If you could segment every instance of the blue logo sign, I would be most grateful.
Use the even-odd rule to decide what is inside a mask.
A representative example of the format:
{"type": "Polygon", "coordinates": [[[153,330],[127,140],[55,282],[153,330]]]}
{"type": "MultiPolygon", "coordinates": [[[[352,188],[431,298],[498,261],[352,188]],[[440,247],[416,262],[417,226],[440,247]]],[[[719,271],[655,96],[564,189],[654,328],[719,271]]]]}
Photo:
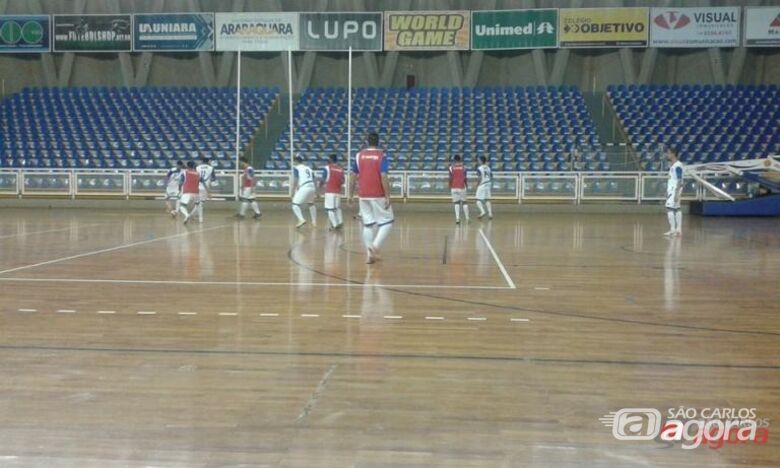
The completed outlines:
{"type": "Polygon", "coordinates": [[[210,51],[214,49],[214,15],[210,13],[203,13],[199,14],[134,14],[134,51],[210,51]]]}

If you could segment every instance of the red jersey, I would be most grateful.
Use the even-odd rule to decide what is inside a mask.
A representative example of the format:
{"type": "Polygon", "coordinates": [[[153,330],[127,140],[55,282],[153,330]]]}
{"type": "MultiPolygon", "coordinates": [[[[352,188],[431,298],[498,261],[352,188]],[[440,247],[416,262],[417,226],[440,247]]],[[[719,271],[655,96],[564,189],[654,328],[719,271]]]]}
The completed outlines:
{"type": "Polygon", "coordinates": [[[200,177],[199,173],[193,169],[186,169],[184,172],[184,180],[182,186],[182,193],[187,194],[199,194],[200,177]]]}
{"type": "Polygon", "coordinates": [[[242,187],[246,188],[250,188],[254,187],[254,182],[255,184],[254,177],[255,175],[254,170],[250,165],[243,171],[242,182],[242,187]]]}
{"type": "Polygon", "coordinates": [[[358,196],[361,198],[385,198],[386,196],[382,183],[382,174],[386,174],[388,170],[388,160],[384,150],[377,148],[373,148],[369,147],[358,152],[353,163],[352,172],[358,175],[358,196]]]}
{"type": "Polygon", "coordinates": [[[336,164],[330,164],[324,169],[325,191],[327,193],[341,194],[345,178],[344,173],[344,169],[340,166],[336,164]]]}
{"type": "Polygon", "coordinates": [[[461,163],[456,163],[458,164],[451,165],[449,169],[450,179],[450,189],[466,189],[466,167],[461,163]]]}

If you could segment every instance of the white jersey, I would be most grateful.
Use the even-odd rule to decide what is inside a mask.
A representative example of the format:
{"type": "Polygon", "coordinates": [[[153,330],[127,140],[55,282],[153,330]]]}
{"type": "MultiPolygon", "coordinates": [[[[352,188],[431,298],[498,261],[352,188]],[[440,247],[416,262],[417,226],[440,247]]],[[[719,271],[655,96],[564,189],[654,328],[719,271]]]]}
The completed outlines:
{"type": "Polygon", "coordinates": [[[477,170],[479,177],[479,185],[477,186],[481,186],[484,184],[490,184],[492,180],[492,172],[490,168],[487,164],[483,164],[478,167],[477,170]]]}
{"type": "Polygon", "coordinates": [[[296,164],[293,169],[294,175],[298,182],[296,187],[300,190],[301,188],[310,186],[314,189],[314,174],[313,170],[304,164],[296,164]]]}
{"type": "Polygon", "coordinates": [[[199,164],[196,169],[200,177],[200,187],[201,191],[207,190],[208,186],[216,180],[216,175],[214,169],[211,165],[207,164],[199,164]]]}
{"type": "Polygon", "coordinates": [[[683,164],[678,160],[670,167],[669,172],[669,177],[667,183],[667,195],[672,195],[678,190],[682,188],[683,184],[683,164]]]}
{"type": "Polygon", "coordinates": [[[166,178],[166,192],[171,193],[178,192],[180,186],[183,182],[184,171],[177,166],[173,166],[168,172],[166,178]]]}

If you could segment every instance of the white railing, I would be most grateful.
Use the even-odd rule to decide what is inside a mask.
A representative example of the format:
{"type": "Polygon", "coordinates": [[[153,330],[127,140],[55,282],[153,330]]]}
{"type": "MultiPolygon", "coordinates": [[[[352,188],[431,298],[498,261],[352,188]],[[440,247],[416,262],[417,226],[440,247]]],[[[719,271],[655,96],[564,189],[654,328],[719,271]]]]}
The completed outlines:
{"type": "MultiPolygon", "coordinates": [[[[554,201],[573,203],[599,201],[653,203],[665,199],[667,176],[666,172],[494,172],[493,199],[521,202],[554,201]]],[[[0,169],[0,196],[22,198],[32,196],[66,197],[160,198],[165,193],[165,170],[80,170],[0,169]]],[[[406,200],[446,200],[449,196],[446,171],[399,171],[390,173],[392,197],[406,200]]],[[[260,198],[281,199],[290,197],[290,173],[286,171],[257,171],[256,192],[260,198]]],[[[733,174],[713,172],[703,175],[705,179],[721,187],[736,198],[749,197],[750,184],[733,174]]],[[[217,198],[232,199],[236,197],[239,180],[233,171],[218,174],[216,184],[212,189],[212,197],[217,198]]],[[[713,195],[693,179],[687,179],[683,195],[684,200],[714,200],[713,195]]]]}

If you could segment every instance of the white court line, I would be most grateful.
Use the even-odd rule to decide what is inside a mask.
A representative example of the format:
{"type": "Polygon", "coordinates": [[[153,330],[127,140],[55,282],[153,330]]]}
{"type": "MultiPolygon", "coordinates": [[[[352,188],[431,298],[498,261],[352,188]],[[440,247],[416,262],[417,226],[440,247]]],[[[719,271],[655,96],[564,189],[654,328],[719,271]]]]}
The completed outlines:
{"type": "Polygon", "coordinates": [[[237,313],[229,312],[221,312],[217,315],[222,316],[235,316],[239,315],[237,313]]]}
{"type": "Polygon", "coordinates": [[[383,317],[384,319],[395,320],[402,319],[403,317],[404,316],[396,315],[386,315],[383,317]]]}
{"type": "Polygon", "coordinates": [[[300,314],[301,317],[306,318],[317,318],[321,316],[318,314],[300,314]]]}
{"type": "Polygon", "coordinates": [[[344,314],[343,316],[342,314],[342,318],[346,318],[359,319],[362,317],[359,315],[344,314]]]}
{"type": "Polygon", "coordinates": [[[0,277],[0,281],[21,282],[50,282],[73,283],[120,284],[174,285],[211,286],[258,286],[271,287],[275,286],[302,287],[338,287],[371,288],[375,287],[384,288],[415,289],[458,289],[481,290],[497,290],[516,289],[513,282],[512,287],[504,286],[449,285],[403,284],[357,283],[277,282],[247,282],[225,281],[188,281],[166,280],[141,280],[107,279],[59,278],[4,278],[0,277]]]}
{"type": "Polygon", "coordinates": [[[533,289],[538,290],[550,290],[550,288],[548,287],[536,287],[533,289]]]}
{"type": "Polygon", "coordinates": [[[192,316],[197,315],[197,312],[178,312],[178,315],[185,316],[192,316]]]}
{"type": "Polygon", "coordinates": [[[425,319],[428,320],[445,320],[445,318],[440,316],[426,316],[425,319]]]}
{"type": "Polygon", "coordinates": [[[277,313],[260,313],[259,316],[266,317],[277,317],[280,315],[277,313]]]}
{"type": "Polygon", "coordinates": [[[33,312],[37,312],[37,309],[25,308],[20,308],[19,307],[18,312],[27,312],[25,313],[33,312]]]}
{"type": "Polygon", "coordinates": [[[116,312],[117,311],[109,310],[99,310],[98,309],[97,314],[105,314],[107,315],[111,314],[115,314],[116,312]]]}
{"type": "Polygon", "coordinates": [[[524,318],[510,318],[510,321],[515,322],[528,322],[531,320],[524,318]]]}
{"type": "MultiPolygon", "coordinates": [[[[21,233],[4,235],[0,236],[0,239],[4,239],[18,237],[26,237],[30,235],[49,233],[65,231],[69,230],[74,229],[74,227],[69,226],[69,227],[38,231],[34,231],[21,233]]],[[[112,224],[114,223],[95,223],[91,224],[87,224],[77,225],[75,228],[79,229],[86,227],[112,224]]]]}
{"type": "Polygon", "coordinates": [[[511,278],[508,273],[493,247],[481,227],[478,231],[485,242],[495,261],[499,269],[503,275],[510,289],[516,289],[516,285],[511,278]]]}
{"type": "Polygon", "coordinates": [[[139,311],[138,310],[137,315],[155,315],[158,313],[154,311],[139,311]]]}
{"type": "Polygon", "coordinates": [[[60,309],[55,311],[57,312],[55,313],[76,313],[76,311],[71,309],[60,309]]]}
{"type": "Polygon", "coordinates": [[[485,321],[488,319],[485,317],[468,317],[467,320],[472,321],[485,321]]]}
{"type": "Polygon", "coordinates": [[[37,263],[13,268],[0,271],[0,275],[42,266],[85,257],[119,250],[147,244],[154,242],[180,237],[187,236],[191,234],[209,231],[233,225],[226,224],[205,229],[194,231],[186,231],[182,233],[150,239],[98,250],[59,258],[37,263]]]}

